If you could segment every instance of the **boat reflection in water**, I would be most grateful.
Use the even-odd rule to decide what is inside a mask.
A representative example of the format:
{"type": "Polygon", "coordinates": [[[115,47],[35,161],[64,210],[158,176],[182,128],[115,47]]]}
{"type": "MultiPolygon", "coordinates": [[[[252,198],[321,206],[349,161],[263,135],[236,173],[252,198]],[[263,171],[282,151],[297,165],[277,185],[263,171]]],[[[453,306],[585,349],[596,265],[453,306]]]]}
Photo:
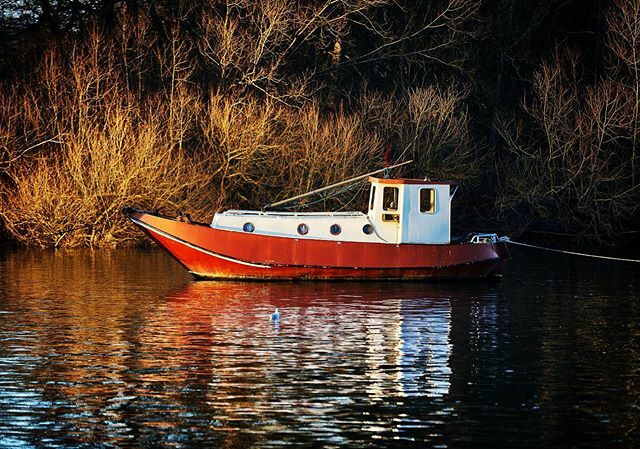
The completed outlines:
{"type": "MultiPolygon", "coordinates": [[[[289,283],[185,282],[185,276],[168,261],[151,252],[135,259],[142,270],[128,270],[128,256],[92,259],[85,254],[76,258],[26,256],[4,265],[11,274],[0,285],[5,294],[1,309],[9,319],[0,322],[0,423],[0,445],[38,445],[43,437],[52,445],[94,444],[156,446],[176,443],[239,447],[308,443],[354,447],[371,445],[372,440],[404,440],[444,442],[451,438],[448,421],[454,420],[456,375],[461,395],[469,378],[469,351],[481,322],[475,322],[475,308],[496,302],[489,284],[359,283],[289,283]],[[269,318],[277,306],[281,316],[276,323],[269,318]]],[[[479,343],[486,354],[487,340],[479,343]]]]}
{"type": "Polygon", "coordinates": [[[635,270],[603,272],[601,265],[587,261],[583,264],[533,258],[513,262],[527,268],[519,278],[508,276],[502,283],[257,283],[211,282],[194,283],[171,259],[156,251],[77,252],[20,252],[0,254],[0,447],[284,447],[563,447],[595,448],[634,445],[638,440],[638,388],[640,304],[635,270]],[[269,319],[277,306],[281,314],[277,323],[269,319]]]}
{"type": "Polygon", "coordinates": [[[201,388],[214,419],[226,430],[239,430],[248,426],[259,432],[309,432],[344,443],[350,432],[396,438],[425,439],[425,429],[434,427],[434,423],[453,410],[444,404],[451,388],[452,324],[451,286],[416,284],[310,284],[199,282],[169,295],[160,319],[148,328],[149,339],[144,345],[161,344],[152,352],[172,354],[162,364],[170,363],[173,370],[192,377],[182,379],[190,385],[207,383],[208,388],[201,388]],[[413,398],[416,415],[394,411],[397,406],[413,398]],[[164,342],[156,339],[161,330],[154,327],[173,329],[164,342]],[[280,311],[280,319],[276,324],[269,318],[276,306],[280,311]]]}

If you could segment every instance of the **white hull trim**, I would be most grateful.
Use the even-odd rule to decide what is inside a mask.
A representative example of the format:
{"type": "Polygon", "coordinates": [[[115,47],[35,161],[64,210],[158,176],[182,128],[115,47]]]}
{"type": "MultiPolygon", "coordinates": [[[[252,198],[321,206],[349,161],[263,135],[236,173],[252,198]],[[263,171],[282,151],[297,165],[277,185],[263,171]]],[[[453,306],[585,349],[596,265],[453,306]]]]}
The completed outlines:
{"type": "Polygon", "coordinates": [[[129,217],[135,224],[148,230],[153,233],[158,234],[166,238],[200,252],[223,260],[247,266],[258,268],[271,268],[271,266],[251,263],[228,257],[215,253],[193,244],[173,236],[172,235],[153,227],[134,217],[129,217]]]}

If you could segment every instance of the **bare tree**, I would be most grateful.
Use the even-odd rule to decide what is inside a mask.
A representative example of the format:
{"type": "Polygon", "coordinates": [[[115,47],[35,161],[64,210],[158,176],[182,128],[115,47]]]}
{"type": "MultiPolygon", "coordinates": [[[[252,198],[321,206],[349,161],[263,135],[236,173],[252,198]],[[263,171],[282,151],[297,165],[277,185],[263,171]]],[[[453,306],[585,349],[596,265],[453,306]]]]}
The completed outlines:
{"type": "Polygon", "coordinates": [[[200,52],[219,76],[221,88],[236,91],[249,88],[277,100],[287,103],[309,100],[312,91],[328,76],[333,81],[338,70],[355,76],[362,65],[378,64],[401,72],[403,67],[415,65],[423,68],[429,64],[438,64],[459,68],[468,52],[461,51],[472,32],[466,24],[477,12],[479,3],[472,0],[447,0],[443,2],[429,2],[419,8],[409,9],[388,0],[331,0],[299,4],[283,0],[267,0],[259,3],[246,0],[229,0],[221,6],[215,2],[203,15],[199,44],[200,52]]]}
{"type": "Polygon", "coordinates": [[[533,210],[532,216],[569,232],[605,233],[612,235],[623,220],[634,215],[638,209],[638,189],[630,182],[629,161],[619,149],[625,137],[629,121],[629,110],[624,87],[606,78],[591,86],[586,86],[576,76],[579,60],[576,54],[570,53],[543,65],[535,78],[534,87],[535,101],[524,109],[527,115],[526,121],[501,122],[501,133],[511,154],[500,166],[501,176],[504,180],[499,206],[501,211],[518,211],[525,207],[533,210]]]}
{"type": "Polygon", "coordinates": [[[617,62],[615,70],[621,74],[621,78],[628,88],[629,92],[631,115],[630,126],[632,183],[636,185],[637,171],[637,155],[639,142],[640,126],[639,120],[640,116],[640,0],[615,0],[607,17],[608,33],[608,46],[617,62]]]}

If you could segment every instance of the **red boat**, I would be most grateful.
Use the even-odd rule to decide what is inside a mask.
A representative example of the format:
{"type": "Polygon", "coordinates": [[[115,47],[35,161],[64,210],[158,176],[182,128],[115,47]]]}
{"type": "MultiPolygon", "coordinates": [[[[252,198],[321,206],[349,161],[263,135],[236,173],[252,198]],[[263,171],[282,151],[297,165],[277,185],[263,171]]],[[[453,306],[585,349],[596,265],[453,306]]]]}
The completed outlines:
{"type": "Polygon", "coordinates": [[[275,280],[313,279],[323,280],[340,279],[412,280],[485,278],[499,274],[507,253],[505,241],[492,234],[476,234],[461,242],[452,242],[450,236],[451,203],[457,183],[410,179],[385,179],[370,177],[371,186],[368,212],[332,212],[310,213],[232,210],[216,213],[211,224],[192,223],[127,207],[122,211],[154,241],[198,279],[252,279],[275,280]]]}

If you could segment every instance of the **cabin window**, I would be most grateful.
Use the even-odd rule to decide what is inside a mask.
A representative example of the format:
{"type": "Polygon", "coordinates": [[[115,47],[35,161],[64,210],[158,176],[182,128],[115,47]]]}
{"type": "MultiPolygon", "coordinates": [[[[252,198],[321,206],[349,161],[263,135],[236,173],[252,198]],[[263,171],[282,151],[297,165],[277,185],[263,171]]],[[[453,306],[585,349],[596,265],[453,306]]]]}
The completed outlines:
{"type": "Polygon", "coordinates": [[[365,234],[370,235],[374,232],[374,229],[372,225],[370,224],[365,224],[362,229],[365,234]]]}
{"type": "Polygon", "coordinates": [[[255,226],[250,222],[246,222],[243,226],[243,230],[246,232],[252,232],[255,230],[255,226]]]}
{"type": "Polygon", "coordinates": [[[374,209],[375,199],[376,187],[374,186],[373,185],[371,191],[370,206],[370,210],[372,210],[374,209]]]}
{"type": "Polygon", "coordinates": [[[341,229],[340,225],[336,224],[332,224],[330,227],[330,233],[335,236],[335,235],[339,235],[341,233],[341,229]]]}
{"type": "Polygon", "coordinates": [[[435,205],[436,193],[435,189],[429,188],[420,189],[420,197],[419,201],[420,207],[420,213],[434,213],[436,209],[435,205]]]}
{"type": "Polygon", "coordinates": [[[398,210],[398,205],[399,189],[396,187],[383,187],[383,209],[385,210],[394,211],[398,210]]]}
{"type": "Polygon", "coordinates": [[[309,226],[303,223],[301,224],[299,224],[297,228],[297,232],[301,235],[306,235],[309,231],[309,226]]]}

